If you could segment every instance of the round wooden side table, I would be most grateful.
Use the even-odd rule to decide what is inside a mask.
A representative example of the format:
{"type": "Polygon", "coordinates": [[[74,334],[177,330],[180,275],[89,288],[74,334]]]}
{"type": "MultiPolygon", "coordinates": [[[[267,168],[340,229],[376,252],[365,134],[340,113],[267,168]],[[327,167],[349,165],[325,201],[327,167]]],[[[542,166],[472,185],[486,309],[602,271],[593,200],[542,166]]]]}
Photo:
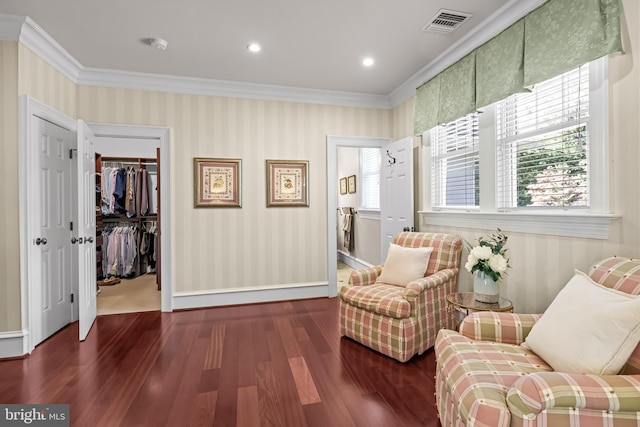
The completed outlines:
{"type": "Polygon", "coordinates": [[[506,312],[513,312],[513,303],[508,299],[500,297],[498,303],[486,303],[475,300],[475,294],[472,292],[459,292],[448,295],[447,298],[448,309],[457,311],[458,315],[456,322],[456,329],[464,317],[473,312],[483,311],[506,312]]]}

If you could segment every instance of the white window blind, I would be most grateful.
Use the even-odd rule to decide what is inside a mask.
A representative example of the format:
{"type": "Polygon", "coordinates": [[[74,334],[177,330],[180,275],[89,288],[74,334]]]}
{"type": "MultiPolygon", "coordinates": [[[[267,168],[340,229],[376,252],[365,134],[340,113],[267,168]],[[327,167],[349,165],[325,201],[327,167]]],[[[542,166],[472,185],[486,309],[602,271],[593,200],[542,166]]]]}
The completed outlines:
{"type": "Polygon", "coordinates": [[[498,103],[497,110],[497,208],[505,210],[528,207],[589,208],[589,63],[579,68],[537,85],[532,92],[513,95],[498,103]]]}
{"type": "Polygon", "coordinates": [[[435,127],[430,131],[431,151],[432,191],[432,208],[437,209],[447,207],[479,207],[479,132],[478,113],[473,113],[455,121],[435,127]]]}
{"type": "Polygon", "coordinates": [[[381,156],[379,148],[362,148],[360,151],[361,173],[361,208],[375,210],[380,209],[380,178],[381,156]]]}

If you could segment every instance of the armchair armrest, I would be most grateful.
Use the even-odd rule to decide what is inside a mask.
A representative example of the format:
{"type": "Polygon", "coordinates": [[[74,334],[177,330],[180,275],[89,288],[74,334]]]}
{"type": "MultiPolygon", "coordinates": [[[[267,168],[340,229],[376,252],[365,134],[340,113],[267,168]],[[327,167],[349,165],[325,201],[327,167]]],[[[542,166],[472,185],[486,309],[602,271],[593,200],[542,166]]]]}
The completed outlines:
{"type": "Polygon", "coordinates": [[[507,396],[507,403],[512,412],[520,415],[524,418],[532,418],[544,410],[567,408],[587,409],[596,411],[629,412],[637,413],[640,409],[640,375],[606,375],[574,374],[555,372],[540,372],[526,375],[518,379],[509,390],[507,396]]]}
{"type": "Polygon", "coordinates": [[[405,287],[404,296],[409,302],[413,301],[423,292],[427,289],[438,287],[455,277],[459,271],[456,267],[452,269],[443,269],[431,275],[411,282],[405,287]]]}
{"type": "Polygon", "coordinates": [[[518,314],[502,312],[477,312],[471,314],[464,319],[460,326],[460,333],[469,338],[475,340],[489,341],[519,345],[524,342],[532,327],[542,315],[540,314],[518,314]]]}
{"type": "Polygon", "coordinates": [[[351,273],[349,280],[349,284],[355,286],[364,286],[371,285],[376,282],[377,277],[381,274],[382,270],[382,265],[378,265],[370,268],[355,270],[351,273]]]}

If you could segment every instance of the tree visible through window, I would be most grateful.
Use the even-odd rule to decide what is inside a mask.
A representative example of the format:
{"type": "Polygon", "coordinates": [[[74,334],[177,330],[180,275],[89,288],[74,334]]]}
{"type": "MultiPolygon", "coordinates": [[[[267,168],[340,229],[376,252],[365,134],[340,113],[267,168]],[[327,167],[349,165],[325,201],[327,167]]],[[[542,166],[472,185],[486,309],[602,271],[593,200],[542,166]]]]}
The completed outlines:
{"type": "Polygon", "coordinates": [[[589,64],[537,85],[532,93],[516,94],[498,103],[497,113],[498,179],[499,208],[534,207],[589,207],[588,161],[589,109],[589,64]]]}

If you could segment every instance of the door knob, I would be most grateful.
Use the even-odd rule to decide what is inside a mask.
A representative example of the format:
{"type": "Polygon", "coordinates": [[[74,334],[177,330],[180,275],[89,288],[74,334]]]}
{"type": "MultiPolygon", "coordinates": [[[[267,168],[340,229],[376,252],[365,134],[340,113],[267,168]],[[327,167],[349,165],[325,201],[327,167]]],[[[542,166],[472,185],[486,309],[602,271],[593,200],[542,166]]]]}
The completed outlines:
{"type": "Polygon", "coordinates": [[[85,242],[87,242],[92,243],[94,239],[92,238],[94,237],[87,237],[86,239],[85,237],[85,242]]]}
{"type": "Polygon", "coordinates": [[[36,238],[35,243],[37,245],[41,245],[39,244],[46,245],[47,243],[47,239],[45,238],[36,238]]]}
{"type": "Polygon", "coordinates": [[[79,241],[78,240],[78,239],[74,237],[71,238],[71,243],[74,244],[79,241]]]}

